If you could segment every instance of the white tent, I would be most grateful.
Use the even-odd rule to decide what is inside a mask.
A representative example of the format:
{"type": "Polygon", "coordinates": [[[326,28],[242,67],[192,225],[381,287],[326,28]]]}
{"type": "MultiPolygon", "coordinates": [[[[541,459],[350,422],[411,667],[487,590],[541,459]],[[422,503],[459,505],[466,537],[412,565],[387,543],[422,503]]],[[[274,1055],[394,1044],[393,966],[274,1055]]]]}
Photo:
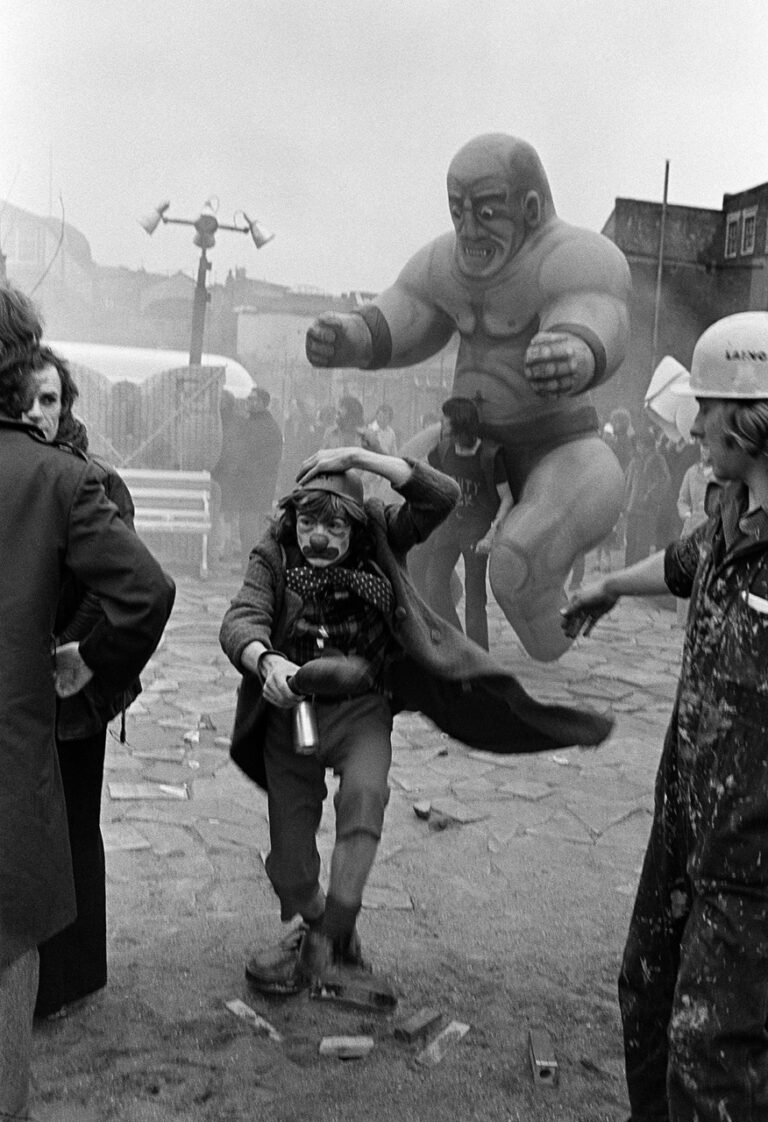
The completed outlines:
{"type": "MultiPolygon", "coordinates": [[[[189,352],[159,349],[139,348],[79,342],[51,341],[51,348],[72,364],[86,367],[104,375],[110,383],[125,382],[142,384],[154,374],[189,366],[189,352]]],[[[238,398],[246,398],[253,387],[253,380],[247,370],[238,362],[225,356],[204,353],[202,357],[202,366],[225,367],[224,388],[238,398]]]]}

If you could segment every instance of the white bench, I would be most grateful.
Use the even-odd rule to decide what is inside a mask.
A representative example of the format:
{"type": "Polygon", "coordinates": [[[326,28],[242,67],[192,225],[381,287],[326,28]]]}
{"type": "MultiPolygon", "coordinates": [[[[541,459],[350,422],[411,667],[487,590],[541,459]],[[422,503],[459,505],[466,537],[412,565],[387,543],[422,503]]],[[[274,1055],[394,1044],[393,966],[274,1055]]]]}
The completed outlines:
{"type": "Polygon", "coordinates": [[[212,525],[210,505],[211,479],[210,472],[138,469],[118,469],[131,493],[135,507],[135,529],[141,536],[145,533],[180,533],[201,535],[202,543],[200,577],[205,580],[208,575],[208,539],[212,525]]]}

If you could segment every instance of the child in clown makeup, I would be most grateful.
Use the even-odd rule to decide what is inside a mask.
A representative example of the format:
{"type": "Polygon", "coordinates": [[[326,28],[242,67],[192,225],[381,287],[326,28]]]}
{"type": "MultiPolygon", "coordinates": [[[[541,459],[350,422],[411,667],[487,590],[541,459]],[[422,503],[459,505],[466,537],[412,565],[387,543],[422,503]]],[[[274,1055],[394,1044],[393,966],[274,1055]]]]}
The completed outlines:
{"type": "Polygon", "coordinates": [[[407,576],[406,555],[448,516],[460,498],[456,481],[431,466],[359,447],[320,450],[302,465],[296,490],[281,500],[277,520],[251,553],[244,583],[224,617],[220,637],[224,651],[242,675],[230,754],[244,772],[267,791],[270,840],[266,871],[278,897],[283,921],[301,920],[285,939],[251,956],[245,970],[250,985],[261,994],[327,993],[328,974],[354,976],[363,968],[357,925],[363,893],[377,851],[387,803],[393,714],[404,709],[424,712],[449,733],[474,746],[507,753],[547,750],[574,743],[597,743],[607,735],[612,722],[594,713],[541,705],[528,696],[511,674],[423,603],[407,576]],[[330,653],[366,660],[369,672],[363,692],[340,697],[314,697],[320,745],[314,755],[296,754],[292,738],[292,712],[299,699],[290,682],[302,667],[330,653]],[[315,836],[321,822],[327,768],[341,779],[335,799],[336,833],[327,891],[320,884],[320,861],[315,836]],[[373,473],[389,483],[403,501],[386,504],[378,497],[365,498],[359,472],[373,473]]]}

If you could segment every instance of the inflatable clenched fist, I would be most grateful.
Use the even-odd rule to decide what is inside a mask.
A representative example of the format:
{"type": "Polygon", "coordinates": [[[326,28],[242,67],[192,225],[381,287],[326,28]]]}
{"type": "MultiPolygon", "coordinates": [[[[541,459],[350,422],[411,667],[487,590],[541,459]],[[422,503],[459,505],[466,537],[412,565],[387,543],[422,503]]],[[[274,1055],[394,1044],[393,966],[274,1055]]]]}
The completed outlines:
{"type": "Polygon", "coordinates": [[[339,366],[367,366],[372,353],[369,331],[361,317],[354,315],[336,315],[328,314],[319,317],[308,330],[306,338],[306,355],[311,364],[318,367],[339,366]]]}
{"type": "Polygon", "coordinates": [[[628,338],[629,268],[618,248],[602,235],[567,224],[557,217],[546,175],[535,150],[524,141],[497,133],[470,140],[455,156],[447,172],[448,202],[454,229],[420,249],[405,266],[394,284],[358,313],[321,316],[308,330],[306,351],[314,366],[403,367],[435,355],[457,331],[460,336],[452,394],[471,398],[478,406],[483,433],[502,443],[516,504],[494,541],[489,569],[493,593],[531,655],[544,660],[557,658],[571,642],[559,625],[563,583],[575,559],[609,533],[622,510],[623,476],[614,455],[598,437],[596,413],[584,392],[611,376],[623,360],[628,338]]]}

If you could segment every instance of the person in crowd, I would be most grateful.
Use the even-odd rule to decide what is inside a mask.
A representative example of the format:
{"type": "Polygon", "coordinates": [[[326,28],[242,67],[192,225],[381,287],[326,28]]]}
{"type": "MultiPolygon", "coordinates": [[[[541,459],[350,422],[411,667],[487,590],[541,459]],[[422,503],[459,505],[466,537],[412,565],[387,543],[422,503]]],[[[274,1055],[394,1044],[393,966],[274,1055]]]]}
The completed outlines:
{"type": "Polygon", "coordinates": [[[368,427],[369,432],[373,433],[382,452],[389,455],[396,455],[398,443],[397,435],[392,425],[394,414],[392,407],[387,402],[382,402],[377,409],[374,419],[368,427]]]}
{"type": "MultiPolygon", "coordinates": [[[[607,423],[603,426],[602,433],[603,439],[614,453],[625,475],[635,450],[631,413],[626,409],[618,407],[611,412],[607,423]]],[[[598,572],[610,572],[613,567],[613,552],[626,549],[626,517],[623,509],[612,529],[597,545],[595,551],[598,572]]],[[[569,592],[575,591],[582,586],[585,569],[585,558],[575,566],[569,587],[569,592]]]]}
{"type": "Polygon", "coordinates": [[[466,635],[485,649],[489,650],[486,580],[487,562],[494,536],[513,503],[502,451],[499,443],[479,436],[479,416],[474,402],[465,398],[450,398],[442,405],[443,421],[441,440],[428,456],[428,462],[458,482],[461,496],[456,508],[431,536],[425,547],[428,551],[426,579],[427,601],[434,610],[459,630],[461,626],[451,595],[451,578],[459,557],[463,558],[466,635]]]}
{"type": "MultiPolygon", "coordinates": [[[[311,441],[309,455],[321,449],[327,432],[335,426],[337,414],[337,408],[330,402],[318,408],[310,432],[311,441]]],[[[290,482],[291,486],[295,481],[295,473],[290,482]]]]}
{"type": "MultiPolygon", "coordinates": [[[[138,678],[113,695],[96,674],[78,694],[57,701],[56,747],[65,796],[77,909],[76,921],[39,947],[40,961],[36,1016],[46,1017],[62,1016],[74,1005],[107,985],[106,870],[100,825],[100,806],[108,722],[126,709],[142,689],[138,678]]],[[[33,399],[22,418],[38,428],[48,442],[64,442],[86,454],[89,446],[86,427],[72,412],[78,392],[68,366],[54,351],[42,347],[32,364],[35,384],[33,399]]],[[[84,639],[104,615],[98,599],[68,573],[63,583],[54,631],[57,646],[84,639]]],[[[134,508],[129,490],[115,469],[100,457],[89,455],[108,498],[114,503],[125,525],[133,529],[134,508]]]]}
{"type": "Polygon", "coordinates": [[[212,487],[211,504],[212,525],[211,538],[211,552],[213,564],[231,561],[236,555],[235,542],[238,532],[236,525],[239,505],[238,500],[238,429],[240,422],[237,398],[229,391],[222,388],[219,407],[222,430],[221,454],[211,471],[211,478],[216,487],[212,487]]]}
{"type": "Polygon", "coordinates": [[[284,494],[292,487],[301,464],[311,454],[319,448],[320,442],[314,443],[312,430],[313,426],[312,413],[303,399],[294,397],[290,402],[289,412],[284,427],[284,437],[283,452],[278,479],[278,494],[284,494]]]}
{"type": "MultiPolygon", "coordinates": [[[[397,455],[398,438],[392,425],[394,414],[391,406],[383,402],[378,408],[373,420],[365,427],[365,439],[369,446],[390,455],[397,455]]],[[[364,482],[367,497],[378,497],[385,501],[395,501],[396,495],[391,488],[387,480],[378,476],[368,475],[364,482]]]]}
{"type": "Polygon", "coordinates": [[[699,457],[697,462],[688,468],[683,478],[678,495],[677,506],[678,514],[682,524],[682,536],[687,537],[708,518],[706,502],[707,492],[711,485],[716,482],[709,449],[703,441],[699,445],[699,457]]]}
{"type": "Polygon", "coordinates": [[[493,658],[422,603],[409,580],[404,561],[407,552],[447,517],[460,496],[456,482],[427,465],[355,447],[319,451],[304,464],[295,490],[279,503],[280,517],[252,553],[244,582],[224,617],[220,634],[222,648],[242,676],[230,752],[234,761],[267,792],[271,849],[265,868],[280,901],[282,921],[302,921],[280,944],[254,954],[245,971],[251,986],[263,994],[292,994],[307,986],[316,994],[344,991],[338,972],[360,974],[362,957],[356,927],[365,885],[377,850],[387,799],[393,713],[405,708],[424,712],[446,731],[476,746],[503,752],[537,751],[561,743],[597,743],[606,736],[611,723],[596,713],[538,704],[493,658]],[[314,686],[319,746],[313,754],[297,754],[292,743],[291,713],[300,701],[291,679],[351,659],[362,660],[368,674],[358,693],[346,685],[337,697],[323,697],[314,686]],[[336,804],[336,837],[327,896],[319,883],[320,863],[316,845],[329,766],[341,777],[336,804]],[[358,471],[383,475],[402,496],[398,504],[365,498],[358,471]]]}
{"type": "Polygon", "coordinates": [[[714,1122],[763,1118],[768,1106],[768,794],[765,747],[768,736],[768,399],[768,312],[751,312],[725,317],[703,332],[694,349],[689,386],[699,405],[691,433],[708,448],[713,470],[721,484],[707,520],[656,554],[607,577],[574,596],[564,613],[569,634],[588,633],[622,595],[656,595],[664,589],[690,600],[679,683],[657,777],[653,823],[629,929],[619,981],[627,1080],[633,1121],[714,1122]]]}
{"type": "Polygon", "coordinates": [[[367,447],[377,451],[382,450],[377,438],[365,424],[363,406],[359,399],[351,395],[345,395],[340,399],[333,423],[324,433],[322,447],[329,449],[353,446],[367,447]]]}
{"type": "MultiPolygon", "coordinates": [[[[603,438],[616,456],[622,469],[625,473],[634,453],[633,431],[630,412],[622,407],[612,411],[609,420],[603,428],[603,438]]],[[[596,545],[596,564],[599,572],[611,572],[613,565],[613,552],[625,549],[625,516],[623,510],[613,529],[596,545]]],[[[574,573],[568,591],[574,591],[583,584],[585,566],[583,562],[578,573],[574,566],[574,573]]]]}
{"type": "MultiPolygon", "coordinates": [[[[682,537],[687,537],[700,525],[705,522],[716,499],[716,493],[720,485],[714,476],[708,447],[703,443],[699,443],[699,461],[689,467],[683,478],[678,496],[677,507],[679,517],[682,523],[682,537]]],[[[676,606],[677,622],[681,625],[685,624],[690,601],[678,598],[676,606]]]]}
{"type": "Polygon", "coordinates": [[[678,498],[683,479],[688,469],[699,461],[699,450],[695,442],[681,437],[673,440],[667,433],[660,433],[657,439],[657,449],[666,463],[668,472],[668,482],[657,513],[654,540],[659,547],[680,536],[682,529],[682,522],[678,510],[678,498]]]}
{"type": "MultiPolygon", "coordinates": [[[[365,425],[363,406],[359,399],[351,395],[343,395],[339,402],[334,423],[325,433],[321,447],[327,449],[356,446],[363,447],[376,452],[382,451],[377,434],[365,425]]],[[[387,480],[375,473],[362,472],[361,478],[366,496],[386,499],[393,496],[387,480]]]]}
{"type": "Polygon", "coordinates": [[[0,781],[0,1117],[28,1118],[33,1011],[38,987],[38,947],[75,920],[76,908],[65,801],[55,746],[56,696],[69,697],[87,685],[96,671],[103,686],[114,696],[133,682],[156,647],[173,604],[174,586],[146,548],[121,520],[115,506],[107,499],[96,468],[77,452],[48,442],[38,428],[22,419],[35,394],[35,370],[39,365],[41,327],[33,305],[20,291],[0,286],[0,524],[5,529],[0,538],[0,781]],[[67,572],[98,596],[103,615],[86,637],[51,648],[64,577],[67,572]]]}
{"type": "Polygon", "coordinates": [[[609,420],[612,432],[608,442],[620,464],[622,470],[625,474],[634,453],[634,445],[631,413],[625,408],[617,408],[610,413],[609,420]]]}
{"type": "Polygon", "coordinates": [[[438,353],[454,335],[459,339],[452,394],[475,400],[481,417],[481,434],[502,443],[515,502],[493,543],[488,572],[494,595],[530,656],[545,662],[559,658],[570,645],[559,624],[564,584],[576,556],[591,549],[613,528],[621,510],[624,480],[619,464],[597,431],[597,415],[587,393],[615,373],[625,356],[629,332],[630,272],[624,255],[605,236],[566,224],[557,215],[545,171],[533,146],[514,136],[491,134],[472,138],[454,157],[448,168],[447,193],[453,229],[418,250],[390,287],[357,312],[321,315],[307,330],[306,349],[309,362],[318,367],[404,368],[438,353]]]}
{"type": "Polygon", "coordinates": [[[251,548],[263,533],[271,517],[280,463],[283,450],[283,437],[278,425],[270,410],[271,395],[265,388],[255,387],[247,399],[247,415],[241,419],[238,431],[236,478],[236,489],[242,562],[246,565],[251,548]]]}
{"type": "Polygon", "coordinates": [[[635,451],[627,469],[625,491],[625,533],[626,537],[625,556],[625,566],[629,566],[649,555],[655,544],[656,521],[659,508],[669,483],[669,473],[664,459],[657,450],[654,433],[650,428],[640,426],[635,435],[635,451]]]}

